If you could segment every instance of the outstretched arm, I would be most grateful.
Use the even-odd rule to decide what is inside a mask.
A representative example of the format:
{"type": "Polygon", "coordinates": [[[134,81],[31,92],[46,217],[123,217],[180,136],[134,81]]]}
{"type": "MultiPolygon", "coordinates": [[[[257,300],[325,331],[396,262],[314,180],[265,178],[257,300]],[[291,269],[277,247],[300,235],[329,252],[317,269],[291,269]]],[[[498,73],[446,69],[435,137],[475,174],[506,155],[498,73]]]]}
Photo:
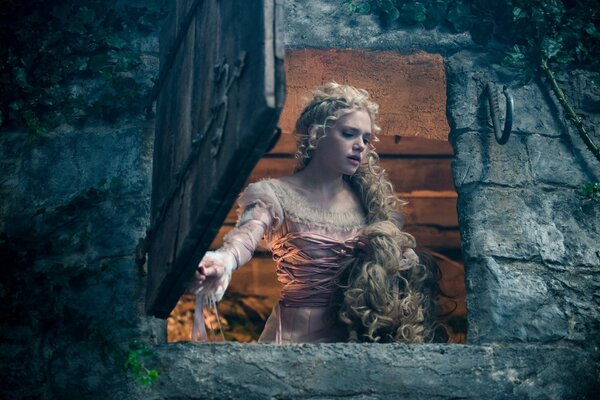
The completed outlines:
{"type": "Polygon", "coordinates": [[[273,222],[273,218],[269,209],[260,203],[256,203],[246,207],[235,228],[225,235],[223,246],[217,250],[207,252],[200,262],[193,280],[187,291],[196,294],[203,293],[208,295],[215,301],[221,300],[230,281],[233,271],[249,261],[262,238],[273,222]]]}

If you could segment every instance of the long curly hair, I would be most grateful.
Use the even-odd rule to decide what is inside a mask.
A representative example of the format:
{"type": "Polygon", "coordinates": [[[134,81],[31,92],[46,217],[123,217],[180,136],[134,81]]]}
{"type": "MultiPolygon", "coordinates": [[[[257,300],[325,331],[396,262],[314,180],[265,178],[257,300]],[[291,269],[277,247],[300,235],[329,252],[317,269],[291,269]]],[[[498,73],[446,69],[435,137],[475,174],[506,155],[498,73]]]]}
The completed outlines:
{"type": "MultiPolygon", "coordinates": [[[[358,235],[354,255],[342,261],[338,280],[340,289],[332,305],[338,317],[347,327],[350,341],[420,343],[432,339],[435,315],[434,290],[427,289],[436,286],[430,269],[420,263],[414,251],[416,244],[414,237],[401,230],[402,222],[401,214],[396,210],[398,204],[407,204],[399,200],[387,175],[379,164],[379,157],[370,143],[363,161],[354,175],[343,177],[360,196],[366,211],[368,224],[358,235]]],[[[331,82],[317,88],[313,93],[313,97],[297,120],[295,132],[297,143],[296,157],[298,161],[295,171],[299,171],[307,166],[318,143],[339,118],[349,113],[359,110],[367,111],[371,120],[371,143],[377,142],[380,129],[376,123],[379,106],[370,100],[367,91],[350,86],[331,82]]]]}

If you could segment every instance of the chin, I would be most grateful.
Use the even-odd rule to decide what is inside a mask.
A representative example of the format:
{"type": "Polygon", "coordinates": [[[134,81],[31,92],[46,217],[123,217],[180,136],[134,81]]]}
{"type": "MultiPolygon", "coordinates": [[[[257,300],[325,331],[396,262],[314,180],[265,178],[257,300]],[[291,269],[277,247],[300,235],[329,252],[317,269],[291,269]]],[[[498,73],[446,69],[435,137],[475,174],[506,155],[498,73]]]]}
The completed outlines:
{"type": "Polygon", "coordinates": [[[351,176],[355,174],[358,169],[358,167],[352,169],[350,169],[342,173],[344,174],[342,175],[346,175],[351,176]]]}

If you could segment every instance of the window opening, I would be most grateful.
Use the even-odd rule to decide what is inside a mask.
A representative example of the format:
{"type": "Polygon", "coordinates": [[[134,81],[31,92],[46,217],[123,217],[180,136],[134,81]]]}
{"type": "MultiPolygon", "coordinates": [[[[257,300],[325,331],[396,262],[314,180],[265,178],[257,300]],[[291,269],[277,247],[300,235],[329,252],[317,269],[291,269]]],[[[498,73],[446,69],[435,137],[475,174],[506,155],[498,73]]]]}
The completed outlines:
{"type": "MultiPolygon", "coordinates": [[[[466,343],[466,296],[456,204],[457,194],[452,184],[451,171],[452,149],[446,138],[449,130],[445,115],[445,78],[441,56],[424,54],[404,56],[389,52],[369,52],[353,50],[296,50],[286,53],[286,73],[287,99],[280,121],[283,133],[275,148],[263,157],[254,170],[248,183],[267,177],[273,178],[290,174],[294,166],[295,143],[291,133],[295,119],[312,89],[322,83],[331,80],[366,88],[381,107],[379,124],[386,135],[375,146],[400,198],[410,203],[402,208],[405,230],[416,237],[419,248],[430,253],[438,264],[442,273],[440,288],[451,298],[440,298],[440,305],[444,320],[450,328],[450,342],[466,343]]],[[[259,246],[252,260],[235,272],[228,290],[219,306],[219,312],[226,339],[231,341],[250,342],[257,340],[272,309],[279,298],[279,286],[275,273],[275,264],[265,246],[259,246]]],[[[168,318],[168,342],[190,340],[194,309],[194,297],[184,294],[168,318]]],[[[237,216],[235,205],[211,246],[214,250],[221,245],[223,236],[234,226],[237,216]]],[[[205,315],[210,320],[215,316],[205,315]]]]}

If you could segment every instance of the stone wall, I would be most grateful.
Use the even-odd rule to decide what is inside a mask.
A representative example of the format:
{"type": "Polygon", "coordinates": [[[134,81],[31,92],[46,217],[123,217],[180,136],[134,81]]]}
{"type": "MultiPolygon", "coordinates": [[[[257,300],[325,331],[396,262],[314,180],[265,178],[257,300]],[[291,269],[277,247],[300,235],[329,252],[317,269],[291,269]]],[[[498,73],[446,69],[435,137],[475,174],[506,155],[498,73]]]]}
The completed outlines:
{"type": "MultiPolygon", "coordinates": [[[[491,343],[576,343],[597,346],[598,300],[594,295],[600,288],[597,278],[600,265],[600,205],[581,196],[581,186],[600,179],[600,165],[576,134],[574,127],[562,117],[560,107],[544,82],[536,81],[520,86],[514,84],[518,79],[513,71],[493,66],[490,54],[468,51],[461,51],[447,58],[448,100],[448,114],[452,129],[450,138],[455,150],[453,169],[454,180],[459,196],[458,208],[466,267],[469,311],[469,342],[474,344],[491,343]],[[505,146],[498,145],[487,122],[486,98],[481,95],[487,81],[511,84],[515,103],[515,119],[513,134],[505,146]]],[[[578,105],[581,94],[570,89],[570,96],[578,105]]],[[[600,109],[595,114],[586,111],[588,121],[598,120],[600,109]]],[[[588,124],[597,143],[600,137],[593,124],[588,124]]],[[[591,75],[580,71],[575,80],[589,79],[591,75]]],[[[588,87],[590,97],[600,89],[588,87]]]]}
{"type": "MultiPolygon", "coordinates": [[[[3,380],[0,390],[0,398],[106,398],[106,391],[114,389],[115,393],[137,389],[137,384],[123,367],[130,343],[139,338],[150,344],[165,342],[165,321],[156,321],[143,315],[143,306],[145,286],[144,271],[139,270],[134,261],[136,244],[147,228],[149,215],[153,140],[153,119],[130,113],[114,123],[95,121],[78,126],[62,125],[45,136],[32,139],[25,130],[0,133],[0,257],[2,261],[0,351],[3,380]]],[[[143,81],[158,76],[158,37],[156,31],[145,36],[132,37],[131,43],[141,56],[142,64],[137,71],[143,81]]],[[[99,80],[77,81],[78,90],[89,91],[90,99],[97,95],[99,80]]]]}
{"type": "MultiPolygon", "coordinates": [[[[33,258],[24,260],[13,245],[4,255],[16,262],[3,269],[2,292],[3,312],[0,352],[3,374],[2,397],[17,398],[155,398],[413,398],[417,399],[488,398],[585,399],[598,395],[599,272],[600,204],[583,199],[578,192],[582,183],[600,180],[600,167],[576,136],[544,82],[516,85],[513,71],[496,66],[499,55],[492,45],[485,49],[472,43],[467,35],[418,30],[384,31],[373,17],[348,14],[338,0],[286,1],[286,44],[288,48],[354,48],[397,51],[406,54],[421,50],[444,56],[447,85],[447,114],[451,128],[449,138],[455,150],[452,175],[459,195],[459,213],[467,278],[469,318],[468,345],[306,345],[288,346],[178,343],[164,344],[165,324],[143,316],[141,305],[145,280],[133,261],[135,247],[148,222],[153,121],[133,115],[119,123],[60,129],[40,141],[28,144],[21,131],[0,134],[2,158],[0,214],[2,231],[30,250],[33,258]],[[487,81],[510,84],[515,98],[515,131],[506,146],[496,144],[488,124],[482,88],[487,81]],[[133,339],[144,339],[157,355],[148,365],[158,369],[162,376],[149,389],[136,384],[122,368],[122,352],[133,339]],[[38,249],[29,241],[38,235],[54,237],[51,248],[38,249]],[[33,320],[28,311],[40,308],[33,320]],[[59,210],[64,219],[51,218],[59,210]]],[[[599,143],[598,88],[591,83],[591,74],[582,71],[561,80],[599,143]]],[[[148,58],[158,57],[155,37],[147,53],[148,58]]]]}

